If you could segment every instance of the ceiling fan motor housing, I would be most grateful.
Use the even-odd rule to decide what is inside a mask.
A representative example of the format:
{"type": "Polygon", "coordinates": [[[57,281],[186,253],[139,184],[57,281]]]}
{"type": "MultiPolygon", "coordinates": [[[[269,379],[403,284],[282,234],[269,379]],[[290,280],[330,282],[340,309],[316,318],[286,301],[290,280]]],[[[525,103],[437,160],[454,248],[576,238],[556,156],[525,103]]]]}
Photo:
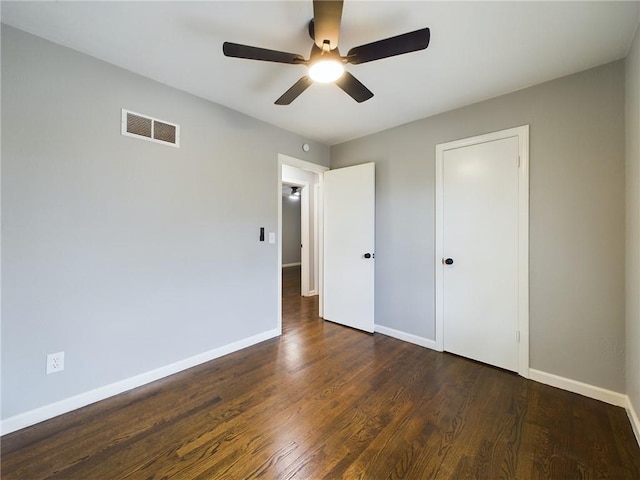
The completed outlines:
{"type": "Polygon", "coordinates": [[[351,48],[345,57],[341,56],[338,49],[343,4],[343,0],[313,0],[314,17],[308,24],[309,35],[314,41],[308,61],[300,55],[228,42],[223,43],[223,53],[227,56],[231,57],[291,64],[302,64],[310,67],[309,74],[300,79],[274,103],[278,105],[288,105],[307,89],[313,83],[312,76],[322,83],[334,83],[359,103],[367,100],[373,97],[373,93],[350,73],[343,69],[342,64],[359,64],[421,50],[428,47],[430,39],[430,29],[426,28],[351,48]],[[326,61],[333,75],[316,77],[316,66],[326,61]]]}

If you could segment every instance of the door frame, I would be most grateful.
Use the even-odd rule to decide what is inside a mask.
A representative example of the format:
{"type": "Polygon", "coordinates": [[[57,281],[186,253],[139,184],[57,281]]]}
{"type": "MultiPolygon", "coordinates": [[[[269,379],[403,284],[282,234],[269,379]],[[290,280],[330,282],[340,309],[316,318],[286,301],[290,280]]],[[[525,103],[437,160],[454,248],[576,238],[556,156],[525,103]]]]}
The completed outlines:
{"type": "Polygon", "coordinates": [[[434,259],[435,271],[435,340],[436,350],[444,351],[444,313],[443,309],[444,295],[444,270],[441,260],[443,256],[443,230],[444,222],[443,201],[444,187],[443,169],[444,155],[446,151],[513,137],[517,137],[519,144],[518,200],[518,329],[516,333],[518,344],[518,374],[529,379],[529,125],[517,127],[436,145],[435,168],[435,255],[434,259]]]}
{"type": "Polygon", "coordinates": [[[319,195],[316,199],[317,213],[313,215],[317,221],[316,226],[317,249],[319,258],[316,271],[318,280],[317,291],[319,298],[319,316],[323,317],[323,253],[324,249],[323,240],[323,173],[330,168],[309,162],[284,154],[278,153],[277,160],[277,186],[276,190],[277,196],[278,213],[277,256],[277,269],[276,273],[277,283],[277,330],[282,334],[282,232],[282,165],[287,165],[314,173],[318,174],[319,181],[318,186],[319,195]]]}

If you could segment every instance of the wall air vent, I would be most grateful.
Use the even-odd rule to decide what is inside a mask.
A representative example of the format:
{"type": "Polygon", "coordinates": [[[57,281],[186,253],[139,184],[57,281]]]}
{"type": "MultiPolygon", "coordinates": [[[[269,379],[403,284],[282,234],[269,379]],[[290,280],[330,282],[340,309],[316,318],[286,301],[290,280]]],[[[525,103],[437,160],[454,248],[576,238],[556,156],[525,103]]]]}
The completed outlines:
{"type": "Polygon", "coordinates": [[[172,146],[179,147],[180,129],[179,125],[157,119],[127,110],[122,109],[121,132],[124,135],[172,146]]]}

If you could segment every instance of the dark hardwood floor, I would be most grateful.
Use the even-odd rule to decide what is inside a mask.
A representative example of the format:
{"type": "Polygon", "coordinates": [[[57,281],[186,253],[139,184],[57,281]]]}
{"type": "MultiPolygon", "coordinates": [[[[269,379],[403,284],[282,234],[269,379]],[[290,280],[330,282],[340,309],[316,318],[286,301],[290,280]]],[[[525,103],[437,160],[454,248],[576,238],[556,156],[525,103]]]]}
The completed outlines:
{"type": "Polygon", "coordinates": [[[165,379],[3,437],[2,440],[2,479],[136,479],[159,478],[186,479],[359,479],[578,479],[587,478],[640,479],[640,452],[623,409],[537,383],[479,363],[412,345],[380,334],[368,335],[317,318],[317,298],[299,298],[299,269],[284,271],[283,336],[226,356],[165,379]]]}

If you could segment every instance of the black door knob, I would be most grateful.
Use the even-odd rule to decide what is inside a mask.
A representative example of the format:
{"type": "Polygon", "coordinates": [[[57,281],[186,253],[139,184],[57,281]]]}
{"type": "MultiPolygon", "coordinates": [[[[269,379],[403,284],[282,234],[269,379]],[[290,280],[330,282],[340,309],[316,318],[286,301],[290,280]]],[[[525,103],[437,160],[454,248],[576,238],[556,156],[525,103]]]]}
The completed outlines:
{"type": "Polygon", "coordinates": [[[448,258],[444,260],[444,263],[447,265],[452,265],[454,262],[452,258],[448,258]]]}
{"type": "Polygon", "coordinates": [[[373,257],[374,256],[370,253],[365,253],[364,256],[364,258],[368,259],[373,257]]]}

